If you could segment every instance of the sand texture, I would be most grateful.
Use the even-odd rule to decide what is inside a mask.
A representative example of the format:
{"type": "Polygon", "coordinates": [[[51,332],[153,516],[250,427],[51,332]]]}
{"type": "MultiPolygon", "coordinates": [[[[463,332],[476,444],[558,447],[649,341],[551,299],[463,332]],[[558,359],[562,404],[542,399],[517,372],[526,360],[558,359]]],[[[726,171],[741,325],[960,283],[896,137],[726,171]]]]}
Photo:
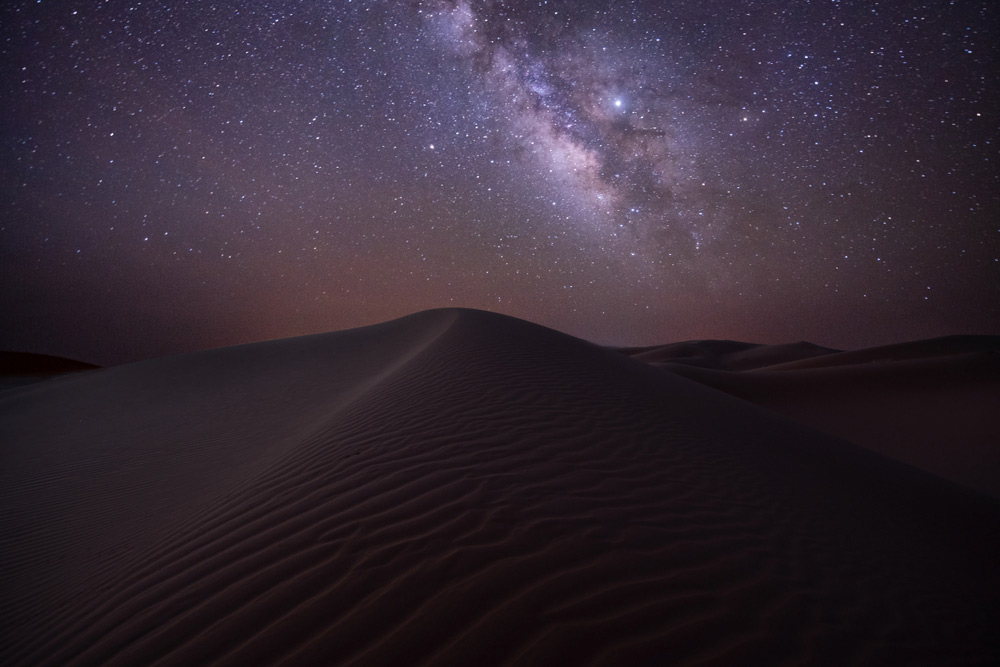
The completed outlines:
{"type": "Polygon", "coordinates": [[[623,351],[606,349],[527,322],[485,312],[453,309],[425,312],[373,327],[188,354],[60,376],[0,393],[0,665],[798,665],[983,665],[1000,663],[1000,510],[989,470],[965,480],[973,464],[952,459],[997,456],[997,418],[983,413],[997,390],[997,354],[981,339],[973,350],[938,354],[940,340],[883,361],[803,344],[765,347],[715,341],[623,351]],[[893,423],[904,431],[929,430],[907,465],[905,443],[892,440],[880,455],[866,439],[893,438],[893,423]],[[955,435],[964,419],[977,419],[973,444],[955,435]],[[861,434],[869,413],[880,415],[877,426],[861,434]]]}

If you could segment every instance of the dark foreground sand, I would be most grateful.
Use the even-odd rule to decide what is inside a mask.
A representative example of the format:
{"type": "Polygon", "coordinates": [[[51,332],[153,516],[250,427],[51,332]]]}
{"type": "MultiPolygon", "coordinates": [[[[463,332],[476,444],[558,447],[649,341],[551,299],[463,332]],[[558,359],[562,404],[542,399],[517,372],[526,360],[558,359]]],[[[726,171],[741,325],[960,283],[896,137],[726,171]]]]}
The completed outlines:
{"type": "Polygon", "coordinates": [[[0,393],[0,665],[95,664],[638,665],[906,665],[997,664],[1000,660],[1000,508],[996,492],[998,363],[995,339],[929,341],[889,354],[840,353],[806,344],[768,347],[716,341],[625,351],[608,350],[526,322],[478,311],[438,310],[367,328],[203,352],[66,375],[0,393]],[[906,434],[919,434],[918,453],[909,452],[906,434]]]}

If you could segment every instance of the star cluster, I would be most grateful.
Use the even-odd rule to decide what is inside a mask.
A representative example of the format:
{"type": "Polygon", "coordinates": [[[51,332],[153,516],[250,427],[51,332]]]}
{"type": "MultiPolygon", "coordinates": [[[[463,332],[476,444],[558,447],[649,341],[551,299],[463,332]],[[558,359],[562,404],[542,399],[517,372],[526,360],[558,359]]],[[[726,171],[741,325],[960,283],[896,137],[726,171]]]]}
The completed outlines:
{"type": "Polygon", "coordinates": [[[485,308],[531,319],[598,342],[635,344],[708,337],[776,342],[803,338],[845,348],[949,333],[994,333],[1000,323],[1000,192],[997,181],[997,11],[988,2],[868,2],[840,0],[706,2],[438,0],[88,2],[25,0],[2,8],[0,69],[5,101],[0,205],[1,347],[55,353],[108,364],[183,350],[371,324],[425,308],[459,306],[485,308]]]}

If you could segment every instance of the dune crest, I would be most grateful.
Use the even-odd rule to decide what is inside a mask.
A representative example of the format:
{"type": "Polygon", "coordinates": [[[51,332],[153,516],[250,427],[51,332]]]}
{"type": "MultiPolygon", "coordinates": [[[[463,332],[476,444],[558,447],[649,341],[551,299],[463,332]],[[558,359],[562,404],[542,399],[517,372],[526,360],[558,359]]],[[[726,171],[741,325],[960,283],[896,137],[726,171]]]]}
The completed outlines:
{"type": "Polygon", "coordinates": [[[0,664],[348,664],[352,665],[889,664],[986,663],[1000,658],[997,557],[1000,508],[989,499],[661,368],[527,322],[476,310],[434,310],[363,329],[181,355],[62,378],[0,394],[0,532],[0,664]]]}

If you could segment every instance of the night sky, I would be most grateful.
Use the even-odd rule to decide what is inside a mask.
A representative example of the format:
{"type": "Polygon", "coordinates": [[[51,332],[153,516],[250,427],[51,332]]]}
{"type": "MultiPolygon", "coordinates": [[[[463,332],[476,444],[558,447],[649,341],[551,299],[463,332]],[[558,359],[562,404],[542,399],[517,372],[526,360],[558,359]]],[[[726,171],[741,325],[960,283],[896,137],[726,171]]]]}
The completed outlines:
{"type": "Polygon", "coordinates": [[[5,3],[0,18],[3,118],[0,151],[0,349],[42,352],[108,365],[182,351],[366,325],[432,307],[465,306],[505,312],[605,344],[651,344],[704,337],[776,342],[804,339],[849,348],[955,333],[1000,333],[1000,188],[998,184],[998,11],[993,2],[755,1],[532,1],[80,1],[33,0],[5,3]]]}

